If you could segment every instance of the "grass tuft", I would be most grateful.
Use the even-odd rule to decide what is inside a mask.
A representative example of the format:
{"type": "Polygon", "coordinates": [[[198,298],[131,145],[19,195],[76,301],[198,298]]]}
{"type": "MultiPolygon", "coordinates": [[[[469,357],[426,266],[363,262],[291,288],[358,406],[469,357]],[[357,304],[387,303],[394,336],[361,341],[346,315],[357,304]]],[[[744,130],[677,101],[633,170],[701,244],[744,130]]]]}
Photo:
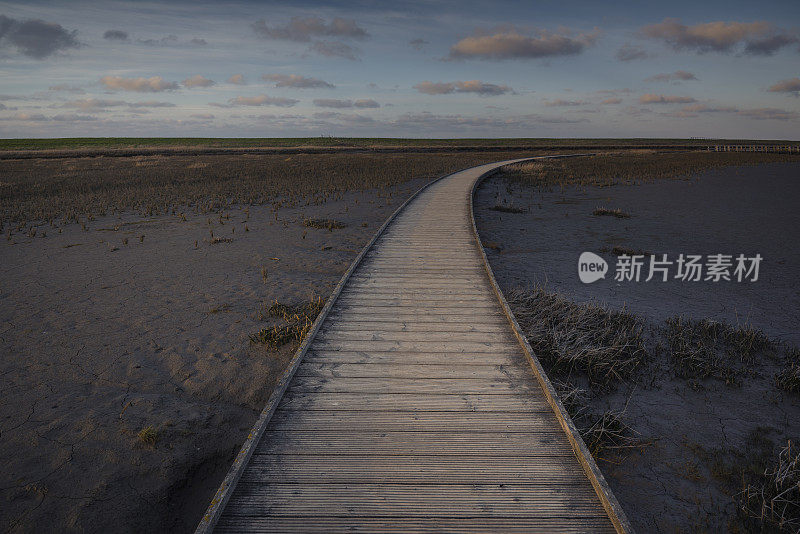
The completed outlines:
{"type": "Polygon", "coordinates": [[[323,308],[325,304],[321,297],[314,297],[308,302],[298,306],[292,306],[276,301],[266,308],[259,311],[259,320],[277,319],[281,320],[282,324],[268,326],[251,335],[250,339],[252,343],[264,344],[276,348],[291,342],[302,342],[305,337],[310,330],[316,318],[323,308]]]}
{"type": "Polygon", "coordinates": [[[149,447],[155,447],[158,441],[159,437],[159,433],[152,425],[148,425],[140,430],[137,434],[137,437],[140,443],[149,447]]]}
{"type": "Polygon", "coordinates": [[[610,216],[621,219],[625,218],[626,219],[631,217],[631,215],[625,212],[620,209],[612,209],[601,207],[599,207],[594,210],[592,214],[595,216],[610,216]]]}
{"type": "Polygon", "coordinates": [[[326,229],[330,231],[337,229],[341,229],[346,227],[346,224],[336,220],[332,219],[324,219],[304,218],[303,223],[304,226],[317,229],[326,229]]]}
{"type": "Polygon", "coordinates": [[[675,316],[666,321],[666,336],[676,374],[680,377],[690,379],[718,378],[730,385],[737,385],[742,377],[750,373],[757,356],[776,357],[777,344],[769,339],[764,333],[749,326],[736,327],[723,323],[706,319],[694,320],[681,316],[675,316]]]}
{"type": "Polygon", "coordinates": [[[593,304],[575,304],[561,296],[547,293],[539,287],[527,291],[515,290],[508,293],[508,301],[536,355],[549,370],[559,376],[569,376],[575,372],[585,373],[593,385],[611,386],[621,379],[629,377],[645,360],[648,356],[643,337],[644,324],[640,319],[629,313],[611,311],[593,304]]]}
{"type": "Polygon", "coordinates": [[[780,451],[776,460],[771,466],[765,469],[762,476],[754,482],[747,485],[739,495],[740,509],[746,517],[758,523],[762,530],[767,529],[777,529],[782,532],[800,532],[800,453],[790,440],[786,447],[780,451]]]}
{"type": "Polygon", "coordinates": [[[506,213],[514,213],[518,214],[521,213],[525,213],[526,211],[525,209],[503,204],[497,204],[489,208],[489,209],[494,211],[506,213]]]}

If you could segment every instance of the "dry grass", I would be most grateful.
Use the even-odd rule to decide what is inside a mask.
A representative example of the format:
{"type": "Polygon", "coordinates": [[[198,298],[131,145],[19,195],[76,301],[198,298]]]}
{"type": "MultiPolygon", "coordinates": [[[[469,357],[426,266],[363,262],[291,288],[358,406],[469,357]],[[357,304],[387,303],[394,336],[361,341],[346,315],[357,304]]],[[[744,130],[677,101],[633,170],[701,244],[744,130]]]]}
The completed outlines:
{"type": "Polygon", "coordinates": [[[325,219],[303,218],[303,225],[310,228],[321,229],[325,229],[329,231],[336,229],[341,229],[346,227],[346,224],[341,222],[334,219],[325,219]]]}
{"type": "Polygon", "coordinates": [[[623,246],[616,245],[609,249],[608,247],[603,247],[599,252],[609,252],[617,256],[652,256],[654,253],[647,251],[639,249],[639,250],[623,246]]]}
{"type": "Polygon", "coordinates": [[[637,449],[647,445],[638,438],[636,432],[624,421],[627,405],[618,410],[608,409],[597,415],[591,409],[591,403],[586,390],[574,386],[568,382],[554,380],[553,384],[565,409],[576,426],[593,457],[597,460],[617,462],[622,454],[633,449],[637,449]]]}
{"type": "Polygon", "coordinates": [[[314,297],[310,301],[297,306],[292,306],[276,301],[268,307],[263,307],[258,313],[258,318],[263,321],[277,318],[281,323],[265,327],[250,336],[251,342],[268,345],[273,348],[279,347],[291,342],[302,342],[310,330],[314,321],[323,308],[325,304],[321,297],[314,297]]]}
{"type": "Polygon", "coordinates": [[[150,447],[154,447],[157,443],[159,438],[159,434],[157,430],[152,425],[148,425],[140,430],[137,434],[137,437],[140,443],[146,446],[150,447]]]}
{"type": "Polygon", "coordinates": [[[685,178],[713,167],[751,165],[776,162],[800,161],[799,154],[690,152],[658,153],[651,151],[639,151],[635,153],[602,154],[598,156],[557,159],[550,159],[524,163],[508,166],[502,174],[510,180],[547,189],[577,185],[588,186],[606,186],[634,183],[658,179],[668,179],[685,178]]]}
{"type": "Polygon", "coordinates": [[[612,209],[601,207],[597,207],[593,212],[593,216],[610,216],[621,219],[625,218],[626,219],[631,217],[631,215],[617,208],[616,209],[612,209]]]}
{"type": "Polygon", "coordinates": [[[521,213],[525,213],[526,211],[525,209],[503,204],[497,204],[489,208],[491,210],[506,213],[514,213],[518,214],[521,213]]]}
{"type": "Polygon", "coordinates": [[[757,356],[775,358],[777,354],[777,344],[760,331],[746,325],[738,327],[706,319],[698,321],[678,316],[666,320],[666,336],[675,372],[680,377],[690,379],[718,378],[731,385],[737,384],[742,378],[751,372],[757,356]]]}
{"type": "Polygon", "coordinates": [[[775,381],[776,387],[782,390],[792,393],[800,394],[800,348],[791,346],[786,348],[784,368],[776,374],[775,381]]]}
{"type": "Polygon", "coordinates": [[[294,154],[289,156],[276,154],[198,155],[179,154],[154,156],[0,160],[0,227],[7,226],[16,233],[26,230],[25,223],[47,223],[82,222],[103,215],[130,210],[146,215],[221,212],[233,206],[273,203],[276,207],[318,204],[337,197],[346,191],[390,188],[411,179],[431,178],[467,167],[503,158],[531,155],[531,152],[503,152],[369,154],[294,154]]]}
{"type": "Polygon", "coordinates": [[[643,337],[644,322],[629,313],[610,311],[594,304],[575,304],[560,296],[547,293],[541,288],[536,287],[529,290],[515,290],[506,294],[510,305],[536,355],[549,372],[561,378],[568,378],[575,373],[585,373],[594,386],[611,386],[622,379],[630,377],[648,356],[643,337]]]}
{"type": "Polygon", "coordinates": [[[774,464],[764,470],[762,476],[754,482],[746,486],[739,496],[741,510],[747,518],[755,520],[762,529],[776,529],[782,532],[800,532],[800,453],[790,440],[786,447],[780,451],[774,464]]]}

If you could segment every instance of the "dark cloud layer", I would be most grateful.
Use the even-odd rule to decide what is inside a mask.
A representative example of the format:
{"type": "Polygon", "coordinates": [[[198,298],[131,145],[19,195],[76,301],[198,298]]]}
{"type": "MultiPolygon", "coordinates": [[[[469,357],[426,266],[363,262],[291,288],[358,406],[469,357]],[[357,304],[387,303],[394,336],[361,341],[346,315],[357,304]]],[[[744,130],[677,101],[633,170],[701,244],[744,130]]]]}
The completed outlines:
{"type": "Polygon", "coordinates": [[[335,85],[320,79],[293,74],[265,74],[261,77],[264,81],[275,82],[275,87],[308,88],[334,88],[335,85]]]}
{"type": "Polygon", "coordinates": [[[696,102],[696,99],[686,96],[659,95],[657,94],[644,94],[639,99],[640,104],[665,104],[688,103],[696,102]]]}
{"type": "Polygon", "coordinates": [[[797,77],[789,79],[783,80],[769,87],[768,90],[770,92],[785,93],[793,94],[795,96],[800,96],[800,78],[797,77]]]}
{"type": "Polygon", "coordinates": [[[363,109],[368,108],[379,108],[380,104],[374,100],[370,99],[361,99],[353,101],[348,99],[347,100],[333,99],[315,99],[313,102],[316,107],[321,107],[341,109],[352,108],[359,108],[363,109]]]}
{"type": "Polygon", "coordinates": [[[342,58],[352,60],[358,60],[358,49],[349,45],[348,44],[336,41],[316,41],[309,49],[323,56],[331,58],[342,58]]]}
{"type": "Polygon", "coordinates": [[[103,38],[107,40],[116,41],[129,41],[129,35],[127,32],[120,30],[115,30],[111,29],[113,30],[108,30],[103,34],[103,38]]]}
{"type": "Polygon", "coordinates": [[[654,75],[645,79],[645,81],[654,82],[668,82],[691,81],[695,81],[699,79],[692,73],[687,71],[679,70],[672,73],[662,73],[654,75]]]}
{"type": "Polygon", "coordinates": [[[626,43],[617,51],[615,55],[618,60],[627,62],[631,61],[648,59],[652,56],[640,46],[626,43]]]}
{"type": "Polygon", "coordinates": [[[77,31],[68,31],[59,24],[47,22],[39,19],[18,20],[4,15],[0,15],[0,48],[13,48],[23,55],[37,59],[42,59],[61,51],[79,47],[80,45],[76,37],[77,31]]]}
{"type": "Polygon", "coordinates": [[[307,42],[314,37],[329,37],[363,39],[369,36],[368,32],[357,24],[354,20],[337,17],[328,22],[323,18],[315,16],[303,16],[294,17],[285,25],[268,26],[265,19],[261,19],[250,25],[256,34],[263,38],[307,42]]]}
{"type": "Polygon", "coordinates": [[[552,32],[545,30],[539,30],[533,35],[524,35],[516,29],[511,28],[497,31],[493,33],[484,31],[460,40],[451,47],[448,58],[453,60],[466,59],[500,60],[511,59],[530,59],[580,54],[587,47],[593,45],[599,35],[599,31],[575,35],[565,30],[558,32],[552,32]]]}
{"type": "Polygon", "coordinates": [[[662,41],[675,50],[689,50],[700,54],[710,52],[729,53],[742,47],[743,53],[753,55],[771,55],[786,46],[798,42],[798,37],[781,31],[766,21],[742,22],[726,22],[718,21],[687,26],[678,19],[668,18],[659,23],[646,26],[639,30],[642,36],[662,41]]]}
{"type": "Polygon", "coordinates": [[[472,80],[468,81],[440,82],[424,81],[413,86],[420,93],[432,95],[437,95],[459,93],[474,93],[483,96],[495,96],[513,92],[512,88],[508,86],[485,83],[479,80],[472,80]]]}

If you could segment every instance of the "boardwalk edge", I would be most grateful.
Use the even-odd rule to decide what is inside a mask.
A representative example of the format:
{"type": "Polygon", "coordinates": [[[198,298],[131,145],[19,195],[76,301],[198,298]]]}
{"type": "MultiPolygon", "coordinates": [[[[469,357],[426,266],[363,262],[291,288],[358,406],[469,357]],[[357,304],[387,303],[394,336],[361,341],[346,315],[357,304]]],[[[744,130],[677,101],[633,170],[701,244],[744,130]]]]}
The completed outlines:
{"type": "Polygon", "coordinates": [[[433,184],[455,173],[456,172],[438,176],[420,188],[401,204],[383,224],[361,251],[342,277],[295,354],[289,366],[275,387],[268,401],[248,435],[242,447],[235,458],[229,471],[211,501],[194,534],[208,534],[212,533],[231,495],[287,388],[319,330],[352,274],[360,264],[367,253],[381,236],[385,230],[410,203],[433,184]]]}
{"type": "MultiPolygon", "coordinates": [[[[485,173],[476,180],[471,189],[467,200],[473,236],[492,288],[502,307],[516,338],[521,346],[550,405],[567,437],[578,460],[585,472],[617,532],[621,534],[631,534],[635,532],[622,508],[602,474],[571,418],[563,406],[553,386],[524,334],[498,284],[485,252],[478,232],[474,214],[474,195],[481,182],[501,171],[502,165],[485,173]]],[[[506,165],[540,159],[551,159],[569,157],[586,156],[591,154],[570,154],[572,155],[545,156],[515,160],[506,165]]]]}

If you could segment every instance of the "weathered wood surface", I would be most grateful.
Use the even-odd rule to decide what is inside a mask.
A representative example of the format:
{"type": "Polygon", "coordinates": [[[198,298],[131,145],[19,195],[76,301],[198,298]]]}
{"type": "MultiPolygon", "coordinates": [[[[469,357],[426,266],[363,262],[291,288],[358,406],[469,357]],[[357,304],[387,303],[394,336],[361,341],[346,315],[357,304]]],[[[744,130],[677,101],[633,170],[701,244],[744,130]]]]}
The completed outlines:
{"type": "Polygon", "coordinates": [[[419,532],[442,531],[479,532],[612,532],[616,530],[533,372],[491,286],[471,229],[471,187],[494,164],[458,172],[430,186],[411,202],[384,231],[349,278],[305,354],[216,522],[216,532],[419,532]]]}

